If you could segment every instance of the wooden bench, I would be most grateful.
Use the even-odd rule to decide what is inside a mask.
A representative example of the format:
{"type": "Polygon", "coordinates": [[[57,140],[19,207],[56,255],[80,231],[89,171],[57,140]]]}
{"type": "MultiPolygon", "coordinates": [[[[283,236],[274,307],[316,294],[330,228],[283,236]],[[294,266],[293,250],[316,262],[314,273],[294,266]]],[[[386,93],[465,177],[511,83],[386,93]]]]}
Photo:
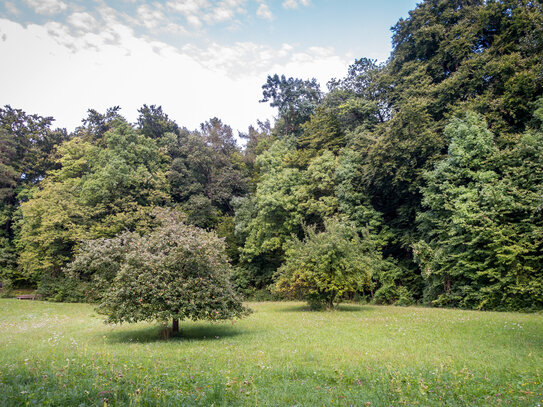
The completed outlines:
{"type": "Polygon", "coordinates": [[[22,300],[34,300],[41,299],[41,294],[25,294],[17,296],[17,299],[22,300]]]}

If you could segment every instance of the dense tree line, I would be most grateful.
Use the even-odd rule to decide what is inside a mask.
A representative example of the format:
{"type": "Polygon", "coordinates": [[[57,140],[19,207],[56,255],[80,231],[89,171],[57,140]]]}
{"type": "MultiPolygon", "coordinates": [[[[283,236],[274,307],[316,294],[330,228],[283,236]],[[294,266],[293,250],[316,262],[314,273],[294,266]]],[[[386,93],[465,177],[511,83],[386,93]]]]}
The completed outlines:
{"type": "Polygon", "coordinates": [[[239,136],[246,141],[241,150],[231,128],[213,117],[194,132],[177,125],[157,106],[142,106],[136,124],[127,123],[116,106],[103,114],[92,110],[73,134],[51,128],[53,119],[29,115],[8,106],[0,110],[0,274],[18,284],[36,284],[48,297],[63,300],[90,298],[97,293],[89,275],[72,271],[95,239],[118,239],[128,232],[150,237],[159,228],[152,214],[156,207],[172,207],[184,212],[188,223],[223,236],[233,270],[231,278],[244,294],[262,293],[307,299],[314,303],[331,304],[341,298],[359,296],[378,303],[414,303],[484,309],[543,309],[543,6],[538,0],[425,0],[393,27],[393,51],[386,64],[360,57],[349,68],[344,78],[330,80],[325,93],[316,81],[270,75],[263,87],[263,101],[278,109],[275,124],[260,123],[239,136]]]}

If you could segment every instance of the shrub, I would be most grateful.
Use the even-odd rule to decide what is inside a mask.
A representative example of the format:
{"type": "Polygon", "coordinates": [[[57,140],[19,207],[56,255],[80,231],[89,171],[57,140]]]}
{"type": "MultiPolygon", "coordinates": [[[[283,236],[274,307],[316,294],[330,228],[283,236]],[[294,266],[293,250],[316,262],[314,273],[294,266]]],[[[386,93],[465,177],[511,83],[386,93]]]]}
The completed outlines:
{"type": "Polygon", "coordinates": [[[12,296],[13,292],[13,283],[11,279],[3,279],[2,282],[2,287],[0,291],[0,296],[3,298],[9,298],[12,296]]]}
{"type": "Polygon", "coordinates": [[[288,296],[302,298],[308,301],[311,308],[334,307],[334,301],[338,302],[344,294],[359,292],[369,288],[373,271],[383,266],[383,261],[378,247],[371,234],[367,233],[361,238],[358,234],[354,226],[335,220],[328,220],[325,225],[325,231],[319,233],[312,227],[306,228],[306,237],[304,241],[293,238],[286,253],[286,261],[279,269],[276,275],[275,292],[288,296]]]}

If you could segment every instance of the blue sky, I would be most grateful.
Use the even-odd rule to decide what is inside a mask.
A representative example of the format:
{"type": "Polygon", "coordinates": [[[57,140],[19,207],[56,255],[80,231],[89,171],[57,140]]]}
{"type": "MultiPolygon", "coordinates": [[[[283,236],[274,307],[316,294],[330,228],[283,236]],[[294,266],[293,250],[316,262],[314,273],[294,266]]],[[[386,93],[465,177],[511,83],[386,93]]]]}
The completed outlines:
{"type": "Polygon", "coordinates": [[[274,110],[258,102],[266,75],[276,73],[303,78],[317,77],[323,89],[330,78],[343,76],[355,58],[364,57],[385,61],[390,52],[391,27],[417,5],[413,0],[390,0],[379,2],[363,0],[118,0],[114,1],[94,0],[10,0],[0,3],[0,57],[3,61],[0,78],[0,103],[24,109],[29,113],[55,116],[58,125],[71,130],[80,123],[88,108],[102,109],[119,104],[125,117],[133,121],[141,104],[158,104],[181,125],[192,128],[211,117],[216,116],[242,132],[257,119],[273,118],[274,110]]]}

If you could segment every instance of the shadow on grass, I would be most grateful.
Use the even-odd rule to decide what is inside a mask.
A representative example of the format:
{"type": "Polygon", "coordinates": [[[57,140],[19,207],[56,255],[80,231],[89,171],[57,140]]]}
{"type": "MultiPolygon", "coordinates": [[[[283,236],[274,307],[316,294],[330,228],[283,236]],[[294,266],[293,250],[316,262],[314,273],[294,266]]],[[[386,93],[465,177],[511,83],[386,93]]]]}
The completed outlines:
{"type": "Polygon", "coordinates": [[[340,304],[336,306],[330,310],[324,308],[322,309],[312,309],[309,305],[303,304],[305,305],[292,305],[280,308],[277,312],[356,312],[363,311],[367,312],[369,311],[373,311],[373,308],[358,304],[340,304]]]}
{"type": "Polygon", "coordinates": [[[234,326],[224,324],[194,325],[190,325],[184,326],[182,322],[180,324],[180,336],[172,336],[171,331],[171,326],[166,326],[156,325],[138,329],[118,331],[119,332],[111,332],[107,334],[107,341],[111,343],[146,343],[176,341],[209,341],[238,336],[245,333],[241,330],[234,326]]]}

